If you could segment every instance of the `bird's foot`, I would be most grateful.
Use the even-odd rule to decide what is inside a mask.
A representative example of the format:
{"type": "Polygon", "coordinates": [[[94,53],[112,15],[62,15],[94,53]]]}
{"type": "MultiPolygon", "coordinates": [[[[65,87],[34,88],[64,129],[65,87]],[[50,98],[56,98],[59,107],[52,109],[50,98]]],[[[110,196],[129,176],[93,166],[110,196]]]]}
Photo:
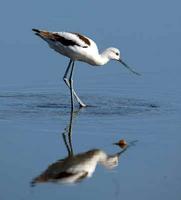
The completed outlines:
{"type": "Polygon", "coordinates": [[[83,103],[79,103],[79,108],[83,108],[87,107],[87,105],[83,103]]]}

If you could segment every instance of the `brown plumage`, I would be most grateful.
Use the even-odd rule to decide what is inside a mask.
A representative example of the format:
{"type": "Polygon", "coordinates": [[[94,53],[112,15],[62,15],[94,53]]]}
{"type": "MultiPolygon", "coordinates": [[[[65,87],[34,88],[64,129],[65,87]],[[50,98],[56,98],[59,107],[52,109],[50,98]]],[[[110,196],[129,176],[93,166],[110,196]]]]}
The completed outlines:
{"type": "MultiPolygon", "coordinates": [[[[65,38],[57,33],[50,32],[46,31],[42,31],[37,29],[31,29],[35,32],[36,32],[35,34],[41,37],[41,38],[46,40],[46,39],[56,42],[60,42],[62,45],[67,46],[76,46],[74,45],[79,46],[85,48],[89,47],[87,46],[82,46],[74,41],[72,40],[68,40],[70,39],[65,38]]],[[[79,37],[79,39],[80,39],[86,44],[90,46],[90,42],[87,38],[83,36],[78,33],[71,33],[79,37]]]]}

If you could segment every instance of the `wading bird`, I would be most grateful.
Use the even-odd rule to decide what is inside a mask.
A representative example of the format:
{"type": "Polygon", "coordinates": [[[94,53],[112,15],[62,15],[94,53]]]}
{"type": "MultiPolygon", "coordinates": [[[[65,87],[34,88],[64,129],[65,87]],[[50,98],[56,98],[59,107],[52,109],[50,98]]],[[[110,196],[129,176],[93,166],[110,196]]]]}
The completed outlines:
{"type": "Polygon", "coordinates": [[[85,36],[78,33],[66,32],[52,32],[41,30],[36,29],[32,29],[35,33],[37,35],[47,42],[51,48],[70,59],[68,66],[63,77],[63,79],[67,86],[69,87],[71,95],[71,108],[73,111],[74,107],[74,96],[81,107],[86,107],[86,105],[78,96],[75,91],[73,87],[73,75],[74,65],[75,61],[82,61],[94,66],[100,66],[105,65],[108,61],[113,60],[119,61],[125,67],[135,74],[140,76],[140,74],[136,72],[125,63],[121,58],[119,49],[115,48],[112,47],[108,48],[100,54],[96,44],[93,40],[85,36]]]}

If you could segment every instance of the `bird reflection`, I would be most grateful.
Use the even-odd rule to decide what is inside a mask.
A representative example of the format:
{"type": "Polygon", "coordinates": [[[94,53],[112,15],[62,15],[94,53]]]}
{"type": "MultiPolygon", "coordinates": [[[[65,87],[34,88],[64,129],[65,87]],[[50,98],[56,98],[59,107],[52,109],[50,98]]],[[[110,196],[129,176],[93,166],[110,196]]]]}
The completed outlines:
{"type": "Polygon", "coordinates": [[[126,146],[123,150],[116,153],[112,155],[109,155],[104,151],[100,149],[92,149],[88,151],[77,154],[74,154],[72,144],[72,126],[73,120],[78,113],[79,110],[75,112],[71,112],[69,124],[65,129],[64,133],[62,134],[64,143],[66,147],[68,154],[68,156],[63,159],[59,160],[52,164],[48,166],[48,167],[45,171],[31,181],[32,186],[35,186],[37,183],[54,182],[66,184],[76,183],[81,181],[86,178],[91,177],[94,172],[96,168],[97,164],[101,164],[103,166],[108,169],[112,169],[118,165],[119,158],[122,153],[128,148],[126,146]]]}

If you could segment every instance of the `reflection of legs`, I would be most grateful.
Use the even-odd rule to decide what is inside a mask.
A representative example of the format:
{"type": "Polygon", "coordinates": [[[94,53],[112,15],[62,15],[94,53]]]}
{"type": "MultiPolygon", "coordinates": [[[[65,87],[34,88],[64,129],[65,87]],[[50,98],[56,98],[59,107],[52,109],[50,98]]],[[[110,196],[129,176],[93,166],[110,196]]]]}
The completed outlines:
{"type": "MultiPolygon", "coordinates": [[[[65,72],[63,79],[66,85],[70,88],[70,77],[68,80],[68,76],[67,78],[70,69],[72,65],[73,67],[74,63],[71,59],[69,63],[69,64],[65,72]]],[[[81,107],[85,107],[86,106],[80,99],[72,87],[73,96],[74,95],[80,106],[81,107]]]]}
{"type": "Polygon", "coordinates": [[[64,143],[68,152],[68,156],[73,156],[74,152],[73,153],[72,138],[72,131],[73,119],[77,116],[81,108],[79,108],[79,110],[75,111],[71,111],[70,115],[70,119],[69,123],[66,127],[64,132],[62,134],[64,143]]]}

